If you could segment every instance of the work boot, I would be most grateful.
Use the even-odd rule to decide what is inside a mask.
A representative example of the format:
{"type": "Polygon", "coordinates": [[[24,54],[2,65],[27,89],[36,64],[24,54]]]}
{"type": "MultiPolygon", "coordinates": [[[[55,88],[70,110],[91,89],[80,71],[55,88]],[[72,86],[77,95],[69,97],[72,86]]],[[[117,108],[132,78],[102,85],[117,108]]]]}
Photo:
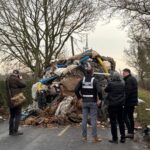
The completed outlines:
{"type": "Polygon", "coordinates": [[[124,137],[127,138],[133,139],[134,138],[134,134],[129,133],[130,134],[128,134],[124,137]]]}
{"type": "Polygon", "coordinates": [[[14,133],[14,131],[9,131],[9,135],[12,136],[14,133]]]}
{"type": "Polygon", "coordinates": [[[85,142],[87,142],[87,137],[82,137],[82,141],[85,142]]]}
{"type": "Polygon", "coordinates": [[[120,143],[125,143],[125,138],[121,138],[120,141],[120,143]]]}
{"type": "Polygon", "coordinates": [[[110,143],[118,144],[118,140],[109,140],[110,143]]]}
{"type": "Polygon", "coordinates": [[[103,140],[97,137],[93,137],[93,143],[101,142],[103,140]]]}
{"type": "Polygon", "coordinates": [[[23,135],[23,132],[17,131],[18,132],[14,132],[13,136],[16,136],[23,135]]]}

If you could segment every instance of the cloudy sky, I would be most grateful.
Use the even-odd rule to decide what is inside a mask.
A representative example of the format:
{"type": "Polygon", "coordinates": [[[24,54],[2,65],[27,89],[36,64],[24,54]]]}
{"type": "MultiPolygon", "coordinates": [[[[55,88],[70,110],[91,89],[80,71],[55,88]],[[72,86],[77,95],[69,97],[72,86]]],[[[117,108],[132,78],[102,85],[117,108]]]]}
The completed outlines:
{"type": "Polygon", "coordinates": [[[91,48],[99,52],[101,55],[113,57],[117,63],[117,69],[123,69],[124,67],[128,67],[126,63],[126,58],[125,60],[124,54],[123,52],[125,48],[128,48],[128,40],[129,40],[127,35],[127,31],[126,30],[121,28],[121,21],[117,19],[112,19],[110,23],[105,24],[99,21],[94,31],[89,33],[88,40],[89,38],[89,48],[91,48]]]}

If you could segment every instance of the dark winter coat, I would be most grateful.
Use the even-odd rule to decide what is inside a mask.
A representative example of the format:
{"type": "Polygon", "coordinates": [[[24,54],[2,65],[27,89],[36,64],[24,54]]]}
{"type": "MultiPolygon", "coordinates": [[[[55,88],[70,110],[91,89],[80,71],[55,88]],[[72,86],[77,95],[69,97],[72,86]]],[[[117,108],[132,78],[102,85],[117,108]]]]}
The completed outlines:
{"type": "Polygon", "coordinates": [[[131,75],[128,76],[124,78],[125,84],[125,90],[126,96],[125,105],[128,106],[136,106],[138,103],[138,87],[137,80],[131,75]]]}
{"type": "Polygon", "coordinates": [[[124,105],[125,97],[125,86],[124,82],[120,80],[115,80],[117,81],[112,81],[109,83],[108,84],[105,90],[105,92],[109,93],[108,94],[106,99],[107,99],[108,106],[120,106],[124,105]]]}
{"type": "Polygon", "coordinates": [[[22,89],[26,87],[26,85],[20,78],[15,75],[11,74],[13,75],[10,75],[10,76],[6,81],[7,94],[8,104],[9,107],[13,107],[11,103],[11,98],[18,94],[22,92],[22,89]]]}

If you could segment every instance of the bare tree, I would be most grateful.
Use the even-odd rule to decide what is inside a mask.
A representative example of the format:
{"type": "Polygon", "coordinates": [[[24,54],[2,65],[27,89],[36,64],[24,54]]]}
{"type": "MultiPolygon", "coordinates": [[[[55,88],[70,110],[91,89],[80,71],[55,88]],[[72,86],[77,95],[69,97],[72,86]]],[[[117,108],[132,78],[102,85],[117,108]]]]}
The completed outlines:
{"type": "Polygon", "coordinates": [[[103,7],[103,11],[105,15],[105,16],[107,19],[112,17],[113,15],[122,18],[123,24],[123,26],[136,26],[137,31],[138,30],[142,30],[144,28],[149,30],[150,33],[150,1],[148,0],[99,0],[99,3],[102,10],[103,7]]]}
{"type": "Polygon", "coordinates": [[[136,16],[141,16],[145,15],[145,17],[150,15],[150,1],[148,0],[99,0],[99,4],[101,8],[105,8],[102,10],[109,10],[108,13],[109,14],[118,13],[119,11],[119,15],[121,12],[122,14],[125,13],[129,15],[135,19],[136,19],[136,16]]]}
{"type": "Polygon", "coordinates": [[[39,77],[42,68],[47,66],[52,57],[53,56],[57,57],[63,48],[66,42],[72,34],[80,33],[81,32],[90,30],[95,24],[98,19],[98,8],[97,2],[93,2],[92,0],[10,0],[6,1],[4,0],[0,0],[0,45],[1,49],[0,50],[3,54],[3,60],[11,61],[16,59],[28,67],[39,77]]]}
{"type": "Polygon", "coordinates": [[[124,27],[128,26],[129,31],[128,29],[129,36],[131,39],[130,44],[130,48],[125,50],[125,53],[128,64],[132,67],[135,68],[139,75],[142,80],[150,75],[150,71],[149,67],[150,65],[150,34],[150,0],[99,0],[100,7],[103,8],[105,16],[109,19],[114,15],[114,16],[118,16],[122,19],[123,23],[122,21],[124,27]]]}
{"type": "Polygon", "coordinates": [[[144,84],[144,79],[146,78],[150,78],[150,66],[149,68],[150,64],[150,39],[148,39],[144,37],[141,35],[137,36],[136,34],[132,33],[132,35],[130,43],[130,48],[125,50],[124,52],[127,60],[128,65],[134,68],[137,72],[141,81],[142,81],[143,86],[144,84]]]}

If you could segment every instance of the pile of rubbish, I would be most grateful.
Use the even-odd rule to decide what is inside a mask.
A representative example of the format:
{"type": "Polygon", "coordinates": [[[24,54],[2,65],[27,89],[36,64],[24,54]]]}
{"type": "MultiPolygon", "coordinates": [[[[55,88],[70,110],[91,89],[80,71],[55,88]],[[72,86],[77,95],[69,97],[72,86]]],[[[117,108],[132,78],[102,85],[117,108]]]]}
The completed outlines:
{"type": "MultiPolygon", "coordinates": [[[[28,107],[22,114],[22,124],[27,125],[34,125],[42,127],[51,127],[56,125],[77,124],[82,121],[81,104],[77,99],[74,92],[76,86],[85,74],[86,76],[85,65],[88,63],[90,63],[94,70],[94,75],[99,81],[103,89],[104,89],[109,79],[111,74],[115,69],[115,62],[112,58],[100,56],[96,51],[90,50],[83,53],[69,58],[64,60],[52,60],[49,65],[44,72],[43,79],[40,80],[32,86],[32,91],[33,105],[28,107]]],[[[105,107],[106,107],[104,103],[102,107],[99,112],[99,118],[106,118],[105,107]]],[[[104,96],[105,98],[105,93],[104,96]]]]}

